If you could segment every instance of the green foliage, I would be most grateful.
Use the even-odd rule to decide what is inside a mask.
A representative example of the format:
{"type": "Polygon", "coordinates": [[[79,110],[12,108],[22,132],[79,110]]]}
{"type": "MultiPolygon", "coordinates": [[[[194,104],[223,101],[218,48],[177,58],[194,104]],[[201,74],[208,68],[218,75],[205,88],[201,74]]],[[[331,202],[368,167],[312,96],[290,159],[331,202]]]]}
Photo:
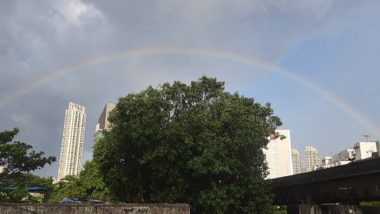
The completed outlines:
{"type": "Polygon", "coordinates": [[[57,183],[54,186],[53,192],[49,200],[49,202],[58,202],[62,200],[62,199],[66,197],[81,198],[85,196],[85,191],[79,180],[79,177],[68,175],[57,183]]]}
{"type": "Polygon", "coordinates": [[[287,207],[285,206],[275,206],[274,209],[274,214],[287,214],[287,207]]]}
{"type": "Polygon", "coordinates": [[[111,194],[110,196],[109,190],[106,186],[99,172],[99,170],[96,164],[92,161],[87,161],[84,166],[84,170],[80,172],[79,180],[84,188],[86,193],[85,197],[88,198],[98,199],[103,200],[108,200],[112,199],[111,194]]]}
{"type": "Polygon", "coordinates": [[[110,119],[112,130],[104,133],[104,137],[97,142],[94,149],[94,160],[111,191],[119,200],[131,202],[185,202],[190,204],[194,213],[268,213],[273,211],[271,204],[271,196],[268,183],[264,179],[267,174],[267,168],[264,162],[265,158],[262,149],[266,147],[269,134],[273,134],[276,127],[281,124],[280,118],[273,116],[273,111],[269,104],[262,106],[251,98],[247,98],[236,93],[232,94],[224,91],[224,83],[212,78],[203,77],[187,85],[177,81],[172,84],[166,83],[158,88],[149,87],[145,90],[139,93],[120,98],[116,107],[111,114],[110,119]]]}
{"type": "Polygon", "coordinates": [[[20,141],[13,141],[14,137],[18,134],[19,130],[16,128],[11,131],[6,131],[0,132],[0,166],[5,167],[3,172],[0,175],[0,201],[19,202],[24,198],[28,197],[28,193],[26,189],[27,185],[40,182],[47,184],[49,181],[43,179],[24,172],[30,172],[43,167],[47,164],[50,164],[56,160],[54,156],[45,157],[43,152],[38,152],[34,151],[32,146],[20,141]]]}
{"type": "Polygon", "coordinates": [[[105,185],[100,175],[97,167],[93,161],[88,161],[84,164],[84,168],[81,172],[79,176],[67,176],[59,182],[55,184],[53,193],[49,201],[52,202],[58,202],[62,200],[62,199],[66,197],[94,199],[105,200],[111,200],[112,198],[109,192],[109,190],[105,185]]]}
{"type": "Polygon", "coordinates": [[[380,207],[380,201],[363,201],[365,202],[360,202],[360,206],[371,206],[380,207]]]}
{"type": "Polygon", "coordinates": [[[53,182],[52,177],[43,178],[29,173],[19,173],[17,178],[7,179],[7,185],[3,187],[2,192],[6,194],[2,196],[1,201],[6,202],[46,202],[48,199],[52,190],[53,182]],[[37,198],[32,196],[26,189],[30,187],[40,187],[46,189],[40,193],[44,195],[44,198],[37,198]]]}

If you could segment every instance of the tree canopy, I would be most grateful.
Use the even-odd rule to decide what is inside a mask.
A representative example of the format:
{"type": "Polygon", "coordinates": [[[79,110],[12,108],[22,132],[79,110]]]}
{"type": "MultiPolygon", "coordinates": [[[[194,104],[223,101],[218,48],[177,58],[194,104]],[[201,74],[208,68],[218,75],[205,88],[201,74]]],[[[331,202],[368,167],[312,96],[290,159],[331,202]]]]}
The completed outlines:
{"type": "Polygon", "coordinates": [[[198,81],[194,81],[187,85],[177,81],[171,84],[166,83],[157,88],[149,87],[139,93],[131,94],[120,98],[109,119],[111,123],[111,131],[104,133],[104,137],[97,142],[94,149],[94,160],[111,192],[120,200],[131,202],[185,202],[191,205],[192,213],[268,213],[271,208],[271,197],[269,188],[266,180],[267,170],[265,159],[262,149],[266,147],[269,135],[275,133],[275,128],[282,123],[278,117],[274,116],[270,104],[262,105],[258,103],[252,98],[248,98],[235,93],[226,92],[224,88],[224,82],[220,82],[213,78],[201,77],[198,81]]]}
{"type": "Polygon", "coordinates": [[[0,166],[3,167],[3,172],[0,173],[0,201],[18,201],[27,196],[26,185],[34,182],[46,184],[51,180],[37,179],[37,177],[26,173],[43,167],[47,164],[50,164],[56,160],[56,158],[52,156],[45,157],[43,151],[36,152],[31,145],[25,143],[20,141],[13,141],[14,137],[19,133],[19,129],[15,128],[13,130],[0,132],[0,166]]]}
{"type": "Polygon", "coordinates": [[[58,183],[54,185],[54,190],[51,197],[49,201],[52,202],[57,202],[61,201],[64,197],[83,198],[89,199],[108,200],[112,200],[109,190],[105,185],[102,178],[99,173],[98,168],[93,161],[87,161],[84,165],[83,169],[79,176],[67,176],[58,183]]]}

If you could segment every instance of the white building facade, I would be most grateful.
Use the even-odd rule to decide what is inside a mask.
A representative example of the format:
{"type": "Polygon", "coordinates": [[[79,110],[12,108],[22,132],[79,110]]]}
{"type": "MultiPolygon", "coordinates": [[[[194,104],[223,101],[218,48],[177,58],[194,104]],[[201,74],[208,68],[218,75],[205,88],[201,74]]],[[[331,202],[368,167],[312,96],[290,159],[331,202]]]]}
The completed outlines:
{"type": "Polygon", "coordinates": [[[85,107],[79,105],[69,101],[68,107],[65,112],[65,116],[63,132],[61,146],[59,166],[58,173],[58,180],[62,179],[67,175],[79,175],[81,168],[81,163],[83,151],[84,137],[85,132],[86,118],[85,107]]]}
{"type": "Polygon", "coordinates": [[[332,162],[332,157],[328,156],[325,156],[322,160],[322,167],[330,166],[332,162]]]}
{"type": "Polygon", "coordinates": [[[306,172],[309,172],[314,170],[321,166],[321,159],[319,153],[316,148],[315,148],[311,146],[307,146],[305,149],[305,153],[306,167],[306,172]]]}
{"type": "Polygon", "coordinates": [[[295,149],[291,149],[292,153],[292,157],[293,171],[294,174],[298,174],[302,172],[301,164],[301,160],[299,151],[295,149]]]}
{"type": "Polygon", "coordinates": [[[373,153],[377,153],[378,152],[377,148],[377,144],[378,143],[369,141],[367,142],[359,142],[355,144],[353,148],[355,151],[355,160],[360,160],[372,157],[373,153]]]}
{"type": "Polygon", "coordinates": [[[267,178],[271,179],[284,176],[293,175],[293,167],[292,158],[291,145],[290,130],[276,130],[276,132],[286,137],[284,139],[276,138],[271,137],[266,149],[263,150],[265,155],[268,168],[269,174],[267,178]]]}
{"type": "Polygon", "coordinates": [[[342,151],[337,154],[333,155],[328,163],[323,163],[323,168],[328,168],[347,164],[353,162],[351,161],[355,161],[373,157],[374,155],[378,157],[378,143],[373,141],[367,141],[363,142],[359,142],[355,144],[354,144],[353,148],[349,148],[342,151]]]}

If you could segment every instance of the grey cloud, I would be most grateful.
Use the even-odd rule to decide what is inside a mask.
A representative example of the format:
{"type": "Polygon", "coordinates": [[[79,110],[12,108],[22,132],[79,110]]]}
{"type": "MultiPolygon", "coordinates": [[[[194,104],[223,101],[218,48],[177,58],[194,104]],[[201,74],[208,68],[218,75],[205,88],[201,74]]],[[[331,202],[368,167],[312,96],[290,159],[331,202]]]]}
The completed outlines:
{"type": "MultiPolygon", "coordinates": [[[[82,0],[64,0],[50,1],[36,0],[34,1],[3,1],[0,10],[0,99],[36,80],[50,75],[58,69],[114,52],[158,45],[182,46],[206,49],[210,48],[243,53],[275,63],[279,63],[301,45],[317,35],[333,38],[342,33],[355,16],[357,8],[371,7],[372,1],[336,1],[288,0],[272,1],[248,0],[226,1],[214,0],[192,1],[124,1],[82,0]]],[[[221,65],[217,59],[192,56],[170,56],[161,56],[120,59],[83,68],[75,72],[61,76],[37,87],[15,101],[0,109],[0,130],[9,129],[18,125],[21,129],[20,138],[51,155],[59,156],[59,147],[62,133],[64,112],[68,101],[73,101],[86,106],[88,117],[85,141],[85,158],[91,158],[93,132],[97,119],[106,101],[116,101],[118,97],[141,90],[148,85],[155,86],[166,81],[179,80],[187,82],[205,73],[229,81],[227,86],[234,90],[244,83],[251,83],[266,76],[257,68],[235,64],[221,65]]],[[[56,165],[38,173],[46,175],[56,175],[56,165]]]]}
{"type": "Polygon", "coordinates": [[[354,4],[341,1],[326,0],[322,1],[290,1],[286,0],[278,1],[249,1],[245,0],[233,1],[225,1],[208,0],[204,1],[188,1],[184,2],[174,1],[118,1],[115,5],[104,1],[86,1],[86,3],[91,4],[102,12],[109,23],[114,26],[117,33],[113,36],[119,48],[126,48],[149,44],[169,44],[195,46],[224,49],[233,51],[237,49],[269,61],[278,62],[298,45],[308,40],[314,33],[333,34],[346,22],[344,13],[355,8],[354,4]],[[343,16],[339,18],[335,15],[339,11],[343,16]]]}

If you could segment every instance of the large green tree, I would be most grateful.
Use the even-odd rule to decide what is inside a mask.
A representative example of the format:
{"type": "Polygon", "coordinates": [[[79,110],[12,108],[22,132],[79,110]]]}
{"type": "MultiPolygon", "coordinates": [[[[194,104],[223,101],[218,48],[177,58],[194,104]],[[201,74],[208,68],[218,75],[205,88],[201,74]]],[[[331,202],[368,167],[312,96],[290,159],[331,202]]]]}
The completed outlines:
{"type": "Polygon", "coordinates": [[[56,158],[52,156],[45,157],[43,152],[36,152],[31,145],[25,143],[20,141],[13,141],[14,137],[19,133],[19,129],[15,128],[13,130],[0,132],[0,164],[3,168],[3,172],[0,173],[0,201],[18,201],[27,196],[26,186],[29,180],[31,182],[36,180],[34,177],[24,173],[43,168],[46,164],[50,164],[56,160],[56,158]]]}
{"type": "Polygon", "coordinates": [[[112,130],[104,133],[104,137],[97,142],[94,149],[94,160],[97,164],[107,184],[119,200],[131,202],[185,202],[191,205],[192,213],[268,213],[271,209],[271,197],[266,177],[267,171],[262,150],[268,143],[268,136],[274,133],[277,126],[281,124],[280,119],[273,115],[273,111],[269,104],[261,105],[252,98],[247,98],[236,93],[232,94],[224,90],[224,82],[220,82],[213,78],[203,77],[189,85],[177,81],[172,84],[166,83],[157,88],[148,87],[145,91],[120,98],[109,119],[112,125],[112,130]]]}

